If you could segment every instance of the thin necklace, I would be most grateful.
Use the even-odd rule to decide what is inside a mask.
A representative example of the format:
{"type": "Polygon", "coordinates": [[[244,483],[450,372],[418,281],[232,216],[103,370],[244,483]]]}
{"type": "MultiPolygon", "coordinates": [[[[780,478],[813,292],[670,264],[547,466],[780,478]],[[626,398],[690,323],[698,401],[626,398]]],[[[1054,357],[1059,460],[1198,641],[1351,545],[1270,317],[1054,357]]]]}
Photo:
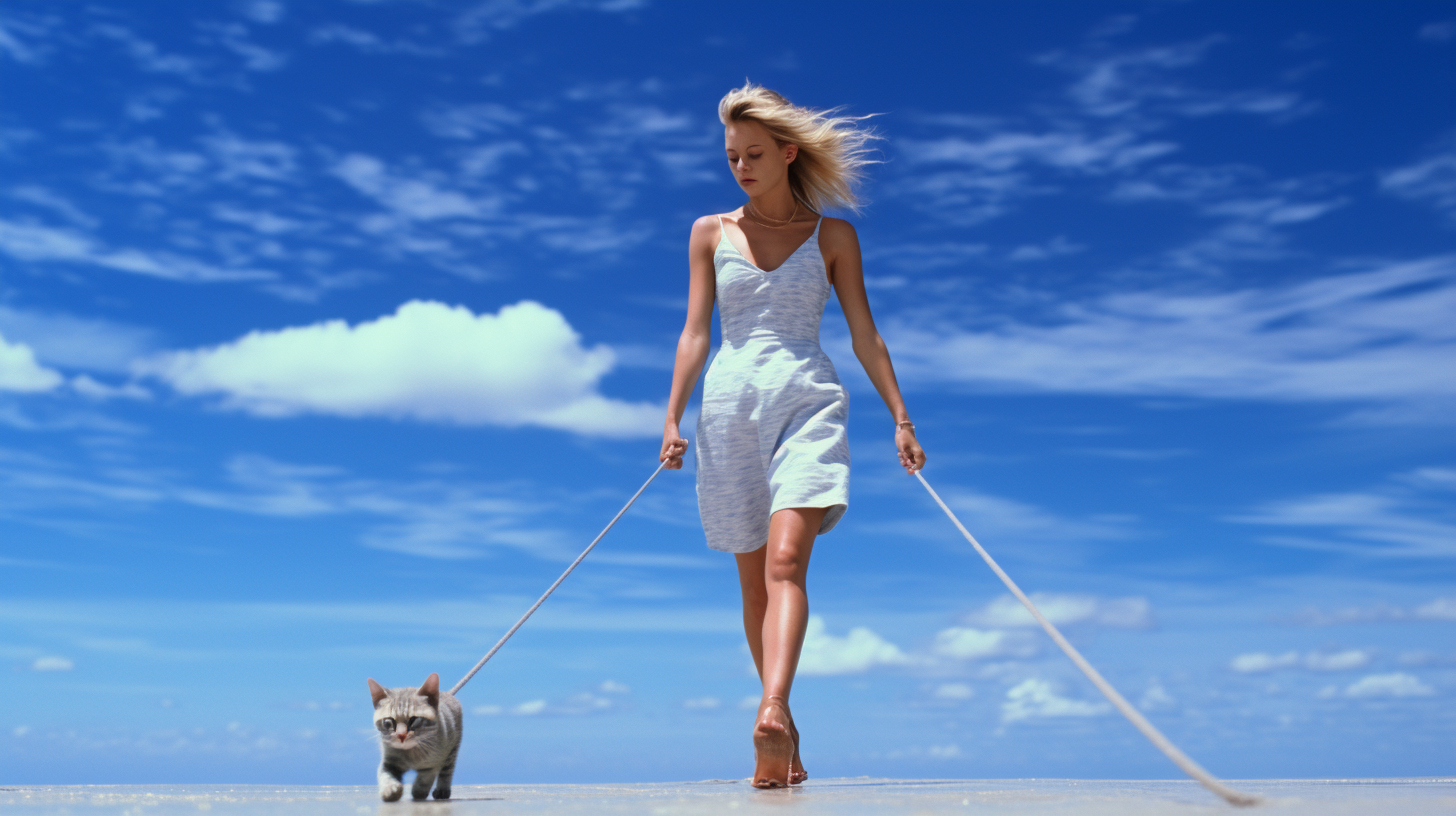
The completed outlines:
{"type": "MultiPolygon", "coordinates": [[[[787,220],[777,224],[771,223],[765,220],[761,213],[756,215],[749,212],[749,208],[752,207],[751,201],[745,205],[745,212],[751,219],[760,224],[767,227],[777,229],[782,228],[792,223],[799,209],[799,203],[796,198],[794,209],[787,220]]],[[[756,206],[752,213],[757,213],[756,206]]]]}

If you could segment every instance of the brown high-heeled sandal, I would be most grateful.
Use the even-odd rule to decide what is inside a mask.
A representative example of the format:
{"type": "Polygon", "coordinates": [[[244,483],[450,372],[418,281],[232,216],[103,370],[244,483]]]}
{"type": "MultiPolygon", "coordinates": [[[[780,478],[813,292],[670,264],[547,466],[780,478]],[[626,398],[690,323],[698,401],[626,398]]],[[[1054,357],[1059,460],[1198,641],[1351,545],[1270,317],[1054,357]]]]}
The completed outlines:
{"type": "Polygon", "coordinates": [[[762,728],[764,716],[770,708],[777,706],[783,711],[785,721],[793,722],[785,699],[777,694],[766,697],[755,723],[753,739],[755,751],[755,766],[753,786],[759,788],[769,788],[788,787],[793,775],[793,760],[796,744],[787,726],[762,728]],[[787,768],[782,778],[759,773],[766,761],[775,763],[781,759],[787,768]]]}

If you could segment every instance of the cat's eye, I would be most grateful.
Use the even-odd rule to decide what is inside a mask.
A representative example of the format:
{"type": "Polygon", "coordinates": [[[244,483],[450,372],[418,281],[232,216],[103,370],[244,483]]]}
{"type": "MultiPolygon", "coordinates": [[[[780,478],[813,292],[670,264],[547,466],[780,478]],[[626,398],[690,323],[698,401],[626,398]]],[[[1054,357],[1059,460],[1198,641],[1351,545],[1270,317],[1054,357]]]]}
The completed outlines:
{"type": "Polygon", "coordinates": [[[377,723],[379,730],[390,732],[394,731],[396,725],[393,718],[384,718],[377,723]]]}
{"type": "Polygon", "coordinates": [[[422,717],[412,717],[409,722],[409,728],[413,731],[428,726],[432,721],[422,717]]]}

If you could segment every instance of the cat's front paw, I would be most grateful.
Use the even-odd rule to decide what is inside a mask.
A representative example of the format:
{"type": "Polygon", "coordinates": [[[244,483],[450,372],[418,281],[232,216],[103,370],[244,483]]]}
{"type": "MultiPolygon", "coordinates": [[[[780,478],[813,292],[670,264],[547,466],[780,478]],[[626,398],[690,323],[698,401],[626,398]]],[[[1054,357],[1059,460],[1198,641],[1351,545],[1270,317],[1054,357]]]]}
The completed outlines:
{"type": "Polygon", "coordinates": [[[438,800],[446,800],[450,798],[451,794],[451,788],[447,787],[439,787],[437,786],[433,793],[434,798],[438,800]]]}
{"type": "Polygon", "coordinates": [[[379,790],[381,799],[386,802],[393,802],[398,800],[403,796],[404,786],[400,781],[394,780],[387,783],[381,783],[379,790]]]}

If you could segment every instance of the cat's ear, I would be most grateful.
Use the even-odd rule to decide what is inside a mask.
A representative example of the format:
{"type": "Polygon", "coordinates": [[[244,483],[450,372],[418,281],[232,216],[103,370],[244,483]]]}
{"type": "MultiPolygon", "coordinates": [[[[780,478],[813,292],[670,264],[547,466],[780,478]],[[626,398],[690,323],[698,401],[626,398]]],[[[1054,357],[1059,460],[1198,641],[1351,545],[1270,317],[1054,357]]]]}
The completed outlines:
{"type": "Polygon", "coordinates": [[[437,673],[432,673],[419,688],[418,693],[427,698],[431,705],[433,706],[438,704],[439,690],[439,678],[437,673]]]}
{"type": "Polygon", "coordinates": [[[380,702],[387,697],[387,691],[373,679],[369,677],[368,683],[374,707],[377,708],[380,702]]]}

